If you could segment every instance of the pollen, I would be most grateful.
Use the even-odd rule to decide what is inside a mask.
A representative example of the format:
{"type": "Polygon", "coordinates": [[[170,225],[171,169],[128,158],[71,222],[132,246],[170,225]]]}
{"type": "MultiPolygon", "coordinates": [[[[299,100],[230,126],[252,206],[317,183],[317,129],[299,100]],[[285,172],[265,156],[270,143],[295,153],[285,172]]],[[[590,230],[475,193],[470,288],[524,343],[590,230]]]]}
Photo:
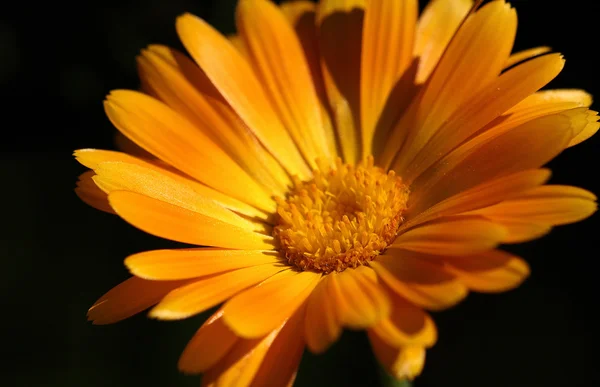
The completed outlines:
{"type": "Polygon", "coordinates": [[[279,221],[273,232],[288,262],[301,270],[311,270],[326,273],[335,271],[340,272],[348,268],[355,268],[376,258],[392,242],[403,219],[402,215],[405,210],[410,190],[393,171],[387,172],[374,165],[372,156],[356,165],[344,164],[338,158],[333,168],[319,160],[318,168],[313,171],[314,179],[302,182],[297,178],[293,180],[294,185],[285,199],[277,198],[279,221]]]}

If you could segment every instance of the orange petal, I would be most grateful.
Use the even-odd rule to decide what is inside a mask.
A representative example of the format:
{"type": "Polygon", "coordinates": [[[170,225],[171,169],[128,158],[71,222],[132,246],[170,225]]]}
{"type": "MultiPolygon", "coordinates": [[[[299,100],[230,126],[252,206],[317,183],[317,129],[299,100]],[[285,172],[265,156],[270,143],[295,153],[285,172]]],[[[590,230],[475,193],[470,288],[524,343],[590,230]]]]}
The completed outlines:
{"type": "Polygon", "coordinates": [[[469,138],[479,130],[507,110],[551,81],[562,69],[565,61],[559,53],[534,59],[509,70],[501,75],[470,98],[445,121],[430,139],[415,156],[412,160],[407,157],[402,158],[392,165],[395,171],[401,171],[402,177],[407,183],[411,182],[427,168],[469,138]]]}
{"type": "Polygon", "coordinates": [[[304,309],[300,308],[296,313],[263,338],[247,340],[239,340],[227,355],[218,364],[203,375],[202,386],[263,386],[267,385],[280,386],[292,386],[304,347],[302,335],[298,333],[302,331],[302,317],[304,309]]]}
{"type": "Polygon", "coordinates": [[[196,191],[193,184],[187,184],[179,179],[175,179],[154,169],[144,167],[139,165],[121,162],[104,162],[94,169],[97,174],[93,179],[99,187],[108,193],[116,191],[125,191],[134,192],[176,206],[183,208],[209,218],[251,231],[265,231],[264,224],[251,222],[235,214],[209,198],[205,197],[196,191]]]}
{"type": "Polygon", "coordinates": [[[411,218],[401,226],[400,232],[403,230],[421,223],[444,216],[449,216],[490,206],[515,196],[527,190],[545,183],[550,177],[550,170],[546,169],[534,169],[520,172],[486,182],[444,200],[411,218]]]}
{"type": "Polygon", "coordinates": [[[373,135],[371,153],[375,158],[377,165],[389,140],[390,133],[395,126],[410,106],[413,101],[418,95],[419,91],[423,88],[423,85],[416,84],[415,79],[416,73],[418,66],[418,58],[413,58],[413,60],[402,76],[396,83],[392,89],[375,127],[375,131],[373,135]]]}
{"type": "Polygon", "coordinates": [[[503,292],[514,288],[518,286],[529,276],[530,270],[526,262],[520,258],[505,252],[497,250],[494,250],[471,256],[444,258],[444,261],[447,265],[447,270],[456,275],[459,280],[472,290],[482,292],[503,292]]]}
{"type": "Polygon", "coordinates": [[[75,192],[80,199],[85,203],[93,207],[102,211],[114,214],[114,212],[110,206],[108,200],[108,195],[95,184],[92,177],[96,174],[92,171],[88,171],[79,176],[75,192]]]}
{"type": "Polygon", "coordinates": [[[461,301],[467,294],[467,288],[453,275],[444,270],[442,266],[428,261],[422,254],[398,249],[389,249],[386,254],[369,263],[382,280],[393,290],[401,296],[418,305],[431,310],[441,310],[452,306],[461,301]]]}
{"type": "Polygon", "coordinates": [[[398,154],[397,165],[405,167],[432,137],[443,123],[466,101],[497,78],[512,48],[517,24],[516,12],[505,1],[494,1],[487,4],[467,18],[455,35],[426,84],[393,130],[386,148],[382,156],[381,164],[385,169],[392,164],[394,156],[398,154]]]}
{"type": "Polygon", "coordinates": [[[227,36],[227,38],[232,45],[238,50],[243,57],[248,58],[248,54],[246,45],[238,34],[232,34],[227,36]]]}
{"type": "Polygon", "coordinates": [[[252,385],[257,387],[270,385],[275,386],[292,386],[294,381],[299,364],[303,354],[305,345],[302,333],[303,330],[304,308],[301,307],[285,324],[273,342],[258,371],[253,380],[252,385]]]}
{"type": "Polygon", "coordinates": [[[98,299],[88,311],[88,319],[94,323],[99,325],[115,323],[141,312],[157,303],[170,291],[187,283],[189,281],[150,281],[136,277],[132,277],[115,287],[98,299]]]}
{"type": "Polygon", "coordinates": [[[425,360],[425,347],[416,345],[414,346],[407,346],[398,348],[389,345],[376,334],[373,330],[369,330],[368,335],[373,351],[377,359],[390,375],[399,380],[407,379],[412,380],[422,372],[425,360]]]}
{"type": "Polygon", "coordinates": [[[307,62],[297,35],[283,14],[275,4],[266,0],[241,0],[238,4],[236,15],[238,31],[248,50],[248,56],[260,82],[264,86],[268,98],[281,121],[289,131],[296,144],[312,168],[316,168],[315,159],[332,160],[334,155],[330,154],[328,146],[321,130],[322,126],[319,102],[307,62]]]}
{"type": "Polygon", "coordinates": [[[306,313],[306,317],[304,325],[304,335],[306,340],[306,344],[313,353],[322,353],[333,343],[338,339],[341,333],[341,325],[338,317],[336,314],[336,308],[334,304],[334,299],[330,293],[331,281],[330,276],[325,276],[319,283],[311,294],[307,302],[306,313]]]}
{"type": "Polygon", "coordinates": [[[360,157],[360,74],[362,35],[365,0],[323,0],[318,3],[317,22],[321,56],[321,65],[327,93],[333,116],[344,160],[349,163],[356,163],[360,157]]]}
{"type": "Polygon", "coordinates": [[[163,103],[139,92],[120,90],[111,93],[105,102],[105,109],[110,119],[119,130],[145,149],[183,172],[224,193],[268,211],[273,211],[275,207],[270,195],[240,167],[214,142],[191,123],[163,103]]]}
{"type": "Polygon", "coordinates": [[[551,51],[551,48],[546,46],[540,46],[542,47],[537,47],[520,51],[511,55],[507,60],[504,65],[505,69],[510,67],[516,64],[548,52],[551,51]]]}
{"type": "Polygon", "coordinates": [[[158,319],[173,320],[184,319],[204,311],[226,300],[245,289],[258,283],[286,269],[278,264],[264,264],[236,270],[198,280],[186,286],[181,287],[171,292],[163,298],[161,302],[150,311],[150,316],[158,319]]]}
{"type": "Polygon", "coordinates": [[[155,161],[156,159],[153,155],[142,148],[135,143],[120,132],[117,131],[115,135],[115,145],[117,149],[121,152],[137,157],[141,158],[155,161]]]}
{"type": "Polygon", "coordinates": [[[293,26],[298,37],[311,73],[312,81],[320,103],[320,108],[322,123],[322,132],[331,155],[337,155],[337,144],[331,116],[332,116],[327,97],[321,66],[321,56],[319,50],[319,43],[317,35],[316,14],[316,4],[311,1],[301,0],[283,2],[280,6],[282,11],[292,26],[293,26]]]}
{"type": "MultiPolygon", "coordinates": [[[[589,94],[581,90],[574,90],[564,89],[562,90],[548,90],[535,93],[526,98],[518,104],[481,129],[480,133],[490,130],[499,131],[507,131],[531,120],[541,117],[562,112],[567,115],[571,111],[581,111],[574,108],[583,107],[588,107],[592,101],[589,94]]],[[[576,137],[582,141],[592,135],[597,121],[596,113],[591,111],[587,111],[587,115],[584,116],[585,120],[584,126],[590,124],[590,127],[582,130],[576,137]]],[[[570,146],[574,145],[577,141],[574,137],[569,145],[570,146]]]]}
{"type": "Polygon", "coordinates": [[[573,118],[565,113],[560,113],[535,119],[508,131],[498,130],[490,130],[476,137],[462,145],[435,164],[419,177],[413,184],[411,211],[418,213],[447,198],[484,182],[524,170],[538,168],[560,153],[568,144],[578,126],[577,117],[573,118]]]}
{"type": "Polygon", "coordinates": [[[600,128],[600,123],[598,123],[599,118],[598,116],[598,112],[590,110],[588,109],[586,119],[586,124],[583,130],[574,136],[571,140],[568,146],[571,147],[580,143],[588,139],[598,132],[600,128]]]}
{"type": "Polygon", "coordinates": [[[229,327],[240,336],[246,338],[253,338],[262,336],[274,329],[293,314],[307,298],[319,281],[322,274],[308,271],[298,273],[289,270],[273,278],[269,281],[246,291],[233,298],[224,305],[224,318],[229,327]]]}
{"type": "Polygon", "coordinates": [[[418,21],[414,51],[415,56],[419,57],[419,68],[417,76],[417,81],[422,84],[430,75],[456,31],[469,12],[473,5],[473,0],[431,0],[427,5],[418,21]]]}
{"type": "Polygon", "coordinates": [[[332,276],[328,291],[326,296],[332,298],[340,323],[353,329],[364,329],[373,326],[389,315],[391,304],[389,298],[383,289],[382,286],[372,279],[376,277],[371,269],[363,266],[353,269],[349,269],[332,276]]]}
{"type": "Polygon", "coordinates": [[[496,247],[504,237],[506,233],[503,227],[493,222],[480,218],[465,219],[461,217],[444,219],[409,230],[398,236],[388,250],[401,249],[414,251],[427,254],[450,255],[452,256],[474,254],[496,247]]]}
{"type": "Polygon", "coordinates": [[[115,162],[119,161],[123,162],[127,162],[144,166],[152,166],[156,167],[160,170],[161,168],[156,166],[155,163],[122,152],[96,149],[79,149],[74,152],[74,155],[77,161],[88,168],[93,169],[97,168],[100,163],[107,162],[115,162]]]}
{"type": "Polygon", "coordinates": [[[413,61],[413,48],[418,10],[418,1],[414,0],[404,1],[373,1],[367,2],[365,8],[362,43],[360,85],[360,98],[363,157],[372,154],[372,142],[376,125],[393,88],[413,61]]]}
{"type": "Polygon", "coordinates": [[[98,168],[101,163],[108,162],[123,162],[137,165],[151,169],[187,185],[193,186],[193,189],[201,195],[214,201],[231,210],[251,218],[256,218],[264,220],[268,218],[267,214],[249,205],[188,178],[170,169],[165,165],[161,165],[137,158],[124,153],[104,150],[90,149],[83,149],[75,151],[74,155],[80,163],[89,168],[94,169],[98,168]]]}
{"type": "Polygon", "coordinates": [[[190,210],[139,194],[125,191],[114,191],[109,196],[110,204],[117,214],[136,227],[148,233],[164,238],[184,243],[240,249],[272,249],[272,237],[246,230],[190,210]]]}
{"type": "Polygon", "coordinates": [[[565,110],[576,107],[589,107],[592,103],[592,96],[583,90],[577,89],[554,89],[539,91],[529,96],[509,110],[505,114],[513,118],[515,115],[520,116],[529,116],[532,112],[540,110],[549,110],[553,113],[556,108],[550,109],[556,105],[563,106],[561,110],[565,110]]]}
{"type": "Polygon", "coordinates": [[[224,323],[222,318],[223,312],[222,307],[207,320],[204,323],[195,334],[185,348],[179,360],[178,365],[179,370],[185,373],[192,374],[196,374],[204,372],[213,366],[224,357],[239,339],[224,323]]]}
{"type": "Polygon", "coordinates": [[[185,14],[177,19],[176,27],[181,40],[188,51],[222,95],[263,144],[281,163],[291,175],[299,175],[302,179],[310,177],[310,170],[302,158],[292,139],[277,116],[270,103],[259,80],[248,63],[228,40],[207,23],[193,15],[185,14]]]}
{"type": "Polygon", "coordinates": [[[505,228],[506,234],[501,243],[521,243],[537,239],[549,233],[552,227],[549,225],[529,222],[516,219],[494,219],[495,222],[505,228]]]}
{"type": "Polygon", "coordinates": [[[281,329],[279,328],[260,338],[249,340],[240,339],[226,355],[217,364],[202,375],[202,387],[237,386],[250,386],[270,348],[281,329]]]}
{"type": "Polygon", "coordinates": [[[187,119],[217,143],[257,181],[281,195],[285,192],[286,186],[291,184],[287,174],[275,159],[268,153],[215,88],[213,84],[197,65],[182,53],[164,46],[154,45],[143,51],[138,60],[139,76],[152,86],[159,98],[187,119]]]}
{"type": "Polygon", "coordinates": [[[209,248],[199,249],[161,250],[150,251],[131,255],[125,260],[125,264],[132,274],[142,278],[160,280],[181,279],[205,276],[257,265],[281,262],[276,252],[260,250],[229,250],[209,248]]]}
{"type": "Polygon", "coordinates": [[[389,317],[379,322],[372,330],[376,334],[389,345],[397,348],[405,346],[416,345],[430,347],[437,341],[437,331],[434,323],[430,316],[420,308],[402,298],[395,294],[390,295],[392,302],[392,312],[389,317]]]}
{"type": "Polygon", "coordinates": [[[596,196],[590,192],[577,187],[554,185],[544,185],[527,191],[516,197],[486,208],[474,212],[493,220],[513,219],[532,223],[552,225],[560,225],[572,223],[585,219],[597,210],[596,196]]]}

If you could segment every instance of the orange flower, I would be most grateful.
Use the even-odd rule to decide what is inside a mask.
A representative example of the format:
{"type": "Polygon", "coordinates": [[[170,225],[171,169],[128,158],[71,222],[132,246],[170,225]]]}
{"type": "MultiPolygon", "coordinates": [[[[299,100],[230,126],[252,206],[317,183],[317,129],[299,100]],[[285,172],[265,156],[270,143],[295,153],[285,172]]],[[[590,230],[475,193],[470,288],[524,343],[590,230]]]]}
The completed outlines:
{"type": "Polygon", "coordinates": [[[76,151],[77,160],[92,170],[82,175],[76,193],[90,205],[117,215],[149,234],[201,247],[143,252],[129,257],[124,262],[134,276],[105,294],[90,308],[89,318],[99,325],[115,322],[151,307],[150,316],[166,320],[183,319],[224,303],[193,337],[180,358],[179,367],[185,373],[204,373],[204,385],[287,385],[293,381],[304,347],[318,354],[335,342],[344,328],[367,330],[376,357],[396,378],[413,378],[422,371],[426,349],[436,342],[436,327],[425,310],[440,310],[457,304],[469,291],[498,292],[517,287],[529,273],[526,262],[515,256],[495,249],[498,245],[527,241],[547,233],[553,226],[579,221],[596,211],[595,195],[571,186],[544,185],[551,173],[540,167],[567,148],[583,141],[599,130],[596,113],[588,109],[592,98],[582,90],[540,90],[562,70],[564,59],[543,47],[511,54],[517,24],[516,11],[502,0],[493,1],[478,9],[470,0],[433,0],[418,19],[418,1],[322,0],[318,5],[304,0],[277,6],[266,0],[240,0],[236,15],[239,34],[228,39],[191,14],[177,19],[177,33],[193,59],[165,46],[151,46],[137,59],[144,93],[120,90],[111,93],[104,104],[109,118],[125,137],[120,140],[127,153],[88,149],[76,151]]]}

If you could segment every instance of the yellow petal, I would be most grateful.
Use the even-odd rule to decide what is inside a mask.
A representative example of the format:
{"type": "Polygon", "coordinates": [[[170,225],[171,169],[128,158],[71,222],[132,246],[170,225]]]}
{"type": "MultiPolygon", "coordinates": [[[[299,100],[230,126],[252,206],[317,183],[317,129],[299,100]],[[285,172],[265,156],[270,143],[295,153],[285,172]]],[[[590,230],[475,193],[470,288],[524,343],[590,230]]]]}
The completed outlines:
{"type": "Polygon", "coordinates": [[[370,268],[361,266],[355,269],[348,269],[332,277],[328,292],[333,301],[340,323],[353,329],[364,329],[373,326],[389,315],[391,304],[389,298],[383,289],[381,285],[368,276],[376,277],[370,268]]]}
{"type": "Polygon", "coordinates": [[[181,279],[205,276],[257,265],[280,262],[276,252],[260,250],[229,250],[210,248],[203,248],[199,249],[157,250],[134,254],[125,259],[125,264],[132,274],[142,278],[160,280],[181,279]]]}
{"type": "Polygon", "coordinates": [[[222,318],[223,312],[222,308],[206,320],[195,334],[187,345],[180,357],[178,364],[179,371],[189,374],[196,374],[204,372],[213,366],[226,355],[239,339],[224,323],[222,318]]]}
{"type": "Polygon", "coordinates": [[[534,59],[509,70],[501,75],[470,98],[443,123],[431,138],[413,158],[403,157],[393,164],[393,169],[401,172],[402,178],[409,184],[428,167],[469,138],[479,130],[507,110],[551,81],[562,69],[565,61],[559,53],[534,59]]]}
{"type": "Polygon", "coordinates": [[[149,315],[155,318],[169,320],[184,319],[204,311],[226,300],[245,289],[258,283],[285,269],[279,264],[264,264],[236,270],[200,279],[186,286],[181,287],[171,292],[163,298],[161,302],[150,311],[149,315]]]}
{"type": "Polygon", "coordinates": [[[246,338],[253,338],[262,336],[274,329],[293,314],[307,298],[319,281],[322,274],[308,271],[298,273],[289,270],[282,273],[268,281],[238,295],[226,303],[224,309],[226,323],[240,336],[246,338]]]}
{"type": "Polygon", "coordinates": [[[316,13],[316,4],[311,1],[302,0],[298,1],[295,0],[282,3],[280,7],[282,11],[290,23],[294,28],[302,47],[311,75],[313,84],[316,92],[319,99],[322,124],[322,135],[327,143],[330,155],[338,155],[335,133],[332,122],[332,115],[327,96],[321,66],[321,58],[317,34],[316,13]]]}
{"type": "Polygon", "coordinates": [[[246,230],[187,209],[139,194],[125,191],[114,191],[109,196],[110,204],[117,214],[136,227],[150,234],[164,238],[184,243],[240,249],[272,249],[272,237],[246,230]]]}
{"type": "Polygon", "coordinates": [[[167,169],[167,166],[140,159],[120,152],[92,149],[81,149],[74,152],[77,160],[83,165],[92,169],[96,169],[101,163],[108,162],[123,162],[137,165],[157,171],[164,175],[188,185],[193,186],[193,189],[204,197],[209,198],[220,204],[224,207],[236,212],[247,216],[251,218],[256,218],[264,220],[268,218],[267,214],[247,204],[190,179],[184,176],[172,169],[167,169]]]}
{"type": "Polygon", "coordinates": [[[414,53],[420,60],[417,81],[422,84],[430,75],[459,26],[469,12],[473,5],[473,0],[431,0],[427,5],[418,21],[414,53]]]}
{"type": "Polygon", "coordinates": [[[527,191],[513,198],[492,206],[472,212],[494,220],[512,219],[532,223],[552,225],[562,225],[576,222],[585,219],[595,212],[597,208],[595,195],[583,189],[571,186],[545,185],[527,191]]]}
{"type": "Polygon", "coordinates": [[[288,133],[274,111],[260,83],[249,64],[231,44],[219,33],[212,27],[202,20],[190,14],[185,14],[177,19],[177,31],[182,42],[192,57],[202,69],[227,101],[263,144],[281,163],[288,172],[293,175],[298,175],[302,178],[308,178],[311,174],[309,169],[288,133]]]}
{"type": "Polygon", "coordinates": [[[99,188],[93,180],[94,172],[92,171],[88,171],[79,176],[75,192],[80,199],[85,203],[93,207],[102,211],[114,214],[114,212],[109,204],[107,194],[99,188]]]}
{"type": "Polygon", "coordinates": [[[318,3],[317,21],[322,70],[327,93],[333,116],[344,160],[349,163],[356,163],[360,157],[360,74],[362,35],[365,0],[323,0],[318,3]]]}
{"type": "Polygon", "coordinates": [[[205,197],[194,189],[194,185],[185,183],[153,169],[134,164],[119,162],[103,162],[94,169],[97,174],[93,179],[99,187],[108,193],[116,191],[125,191],[134,192],[199,214],[206,217],[252,231],[265,231],[264,227],[257,229],[257,225],[235,214],[209,198],[205,197]]]}
{"type": "MultiPolygon", "coordinates": [[[[516,30],[517,19],[515,11],[503,1],[492,1],[467,18],[457,32],[428,81],[393,130],[380,164],[385,168],[389,167],[392,163],[394,156],[398,154],[397,164],[405,167],[432,137],[443,123],[466,101],[497,78],[512,48],[516,30]]],[[[399,169],[400,175],[403,169],[399,169]]]]}
{"type": "Polygon", "coordinates": [[[399,232],[415,225],[444,216],[449,216],[490,206],[515,196],[530,189],[545,183],[550,177],[551,172],[547,169],[534,169],[515,173],[507,176],[492,180],[476,186],[442,201],[411,218],[402,225],[399,232]]]}
{"type": "Polygon", "coordinates": [[[411,211],[418,213],[447,198],[484,182],[524,170],[538,168],[556,156],[566,147],[578,125],[573,118],[563,113],[535,119],[508,131],[500,130],[489,130],[462,145],[435,164],[419,177],[413,184],[411,211]]]}
{"type": "Polygon", "coordinates": [[[361,58],[360,91],[360,99],[363,158],[372,154],[372,142],[376,125],[393,88],[413,61],[413,48],[418,10],[418,2],[414,0],[404,1],[371,1],[366,3],[364,17],[361,58]]]}
{"type": "Polygon", "coordinates": [[[322,124],[319,102],[308,65],[298,38],[294,30],[278,7],[268,0],[241,0],[238,4],[236,15],[238,31],[248,50],[248,56],[260,82],[265,88],[266,94],[278,117],[288,130],[304,157],[312,168],[316,168],[315,158],[329,160],[333,159],[321,130],[322,124]]]}
{"type": "Polygon", "coordinates": [[[215,88],[213,84],[197,65],[180,52],[164,46],[154,45],[143,51],[138,60],[139,74],[152,86],[159,98],[187,119],[216,142],[257,181],[281,195],[285,192],[286,185],[292,185],[288,176],[276,160],[268,153],[215,88]]]}
{"type": "Polygon", "coordinates": [[[422,372],[425,360],[425,347],[416,345],[414,346],[407,346],[398,348],[389,345],[376,334],[373,330],[368,330],[368,336],[375,356],[388,373],[398,380],[403,380],[405,379],[412,380],[422,372]]]}
{"type": "Polygon", "coordinates": [[[497,250],[494,250],[472,256],[443,258],[448,267],[447,270],[456,275],[459,280],[466,285],[469,289],[480,292],[503,292],[514,288],[518,286],[529,276],[530,270],[526,262],[520,258],[505,252],[497,250]]]}
{"type": "Polygon", "coordinates": [[[540,46],[542,47],[537,47],[520,51],[511,55],[507,60],[504,65],[505,69],[510,67],[516,64],[548,52],[551,51],[551,48],[546,46],[540,46]]]}
{"type": "Polygon", "coordinates": [[[375,270],[378,275],[390,288],[401,296],[418,305],[431,310],[441,310],[452,306],[461,301],[467,294],[467,289],[463,284],[440,265],[432,263],[423,258],[422,254],[396,249],[389,249],[386,253],[370,263],[371,267],[375,270]]]}
{"type": "Polygon", "coordinates": [[[488,250],[498,245],[506,233],[503,227],[493,222],[480,218],[469,219],[457,217],[444,219],[408,230],[397,237],[388,250],[401,249],[414,251],[427,254],[450,255],[464,255],[473,254],[488,250]]]}
{"type": "Polygon", "coordinates": [[[341,324],[336,313],[335,301],[330,293],[331,281],[330,276],[325,276],[319,283],[308,299],[306,310],[306,317],[304,325],[304,334],[308,348],[314,353],[322,353],[333,343],[338,339],[341,333],[341,324]]]}
{"type": "Polygon", "coordinates": [[[396,294],[390,295],[392,302],[392,312],[389,317],[379,322],[372,330],[376,334],[389,345],[397,348],[405,346],[416,345],[427,347],[433,346],[437,339],[437,331],[434,323],[430,316],[420,308],[402,298],[396,294]]]}
{"type": "Polygon", "coordinates": [[[118,129],[148,151],[192,177],[224,193],[268,211],[274,210],[274,204],[269,194],[249,176],[216,144],[187,120],[159,101],[138,92],[119,90],[111,93],[105,102],[105,109],[110,119],[118,129]]]}
{"type": "Polygon", "coordinates": [[[98,299],[88,311],[88,319],[98,325],[109,324],[120,321],[143,311],[159,302],[167,293],[174,289],[184,285],[190,281],[151,281],[135,277],[132,277],[115,287],[98,299]]]}

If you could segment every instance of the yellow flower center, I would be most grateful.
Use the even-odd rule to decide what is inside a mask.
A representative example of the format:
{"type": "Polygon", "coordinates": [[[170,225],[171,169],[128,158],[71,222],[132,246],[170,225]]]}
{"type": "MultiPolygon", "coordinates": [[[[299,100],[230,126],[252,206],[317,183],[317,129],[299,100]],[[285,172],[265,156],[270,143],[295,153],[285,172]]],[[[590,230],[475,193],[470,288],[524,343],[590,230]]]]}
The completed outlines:
{"type": "Polygon", "coordinates": [[[355,166],[343,163],[338,158],[334,169],[319,161],[312,180],[303,182],[295,178],[293,189],[287,194],[287,199],[277,198],[279,221],[273,233],[280,243],[280,248],[289,262],[302,270],[312,270],[327,273],[334,271],[340,272],[349,267],[354,268],[374,259],[378,255],[394,240],[398,229],[403,220],[402,213],[406,208],[409,192],[408,188],[393,171],[387,173],[382,169],[373,165],[373,157],[369,158],[355,166]]]}

